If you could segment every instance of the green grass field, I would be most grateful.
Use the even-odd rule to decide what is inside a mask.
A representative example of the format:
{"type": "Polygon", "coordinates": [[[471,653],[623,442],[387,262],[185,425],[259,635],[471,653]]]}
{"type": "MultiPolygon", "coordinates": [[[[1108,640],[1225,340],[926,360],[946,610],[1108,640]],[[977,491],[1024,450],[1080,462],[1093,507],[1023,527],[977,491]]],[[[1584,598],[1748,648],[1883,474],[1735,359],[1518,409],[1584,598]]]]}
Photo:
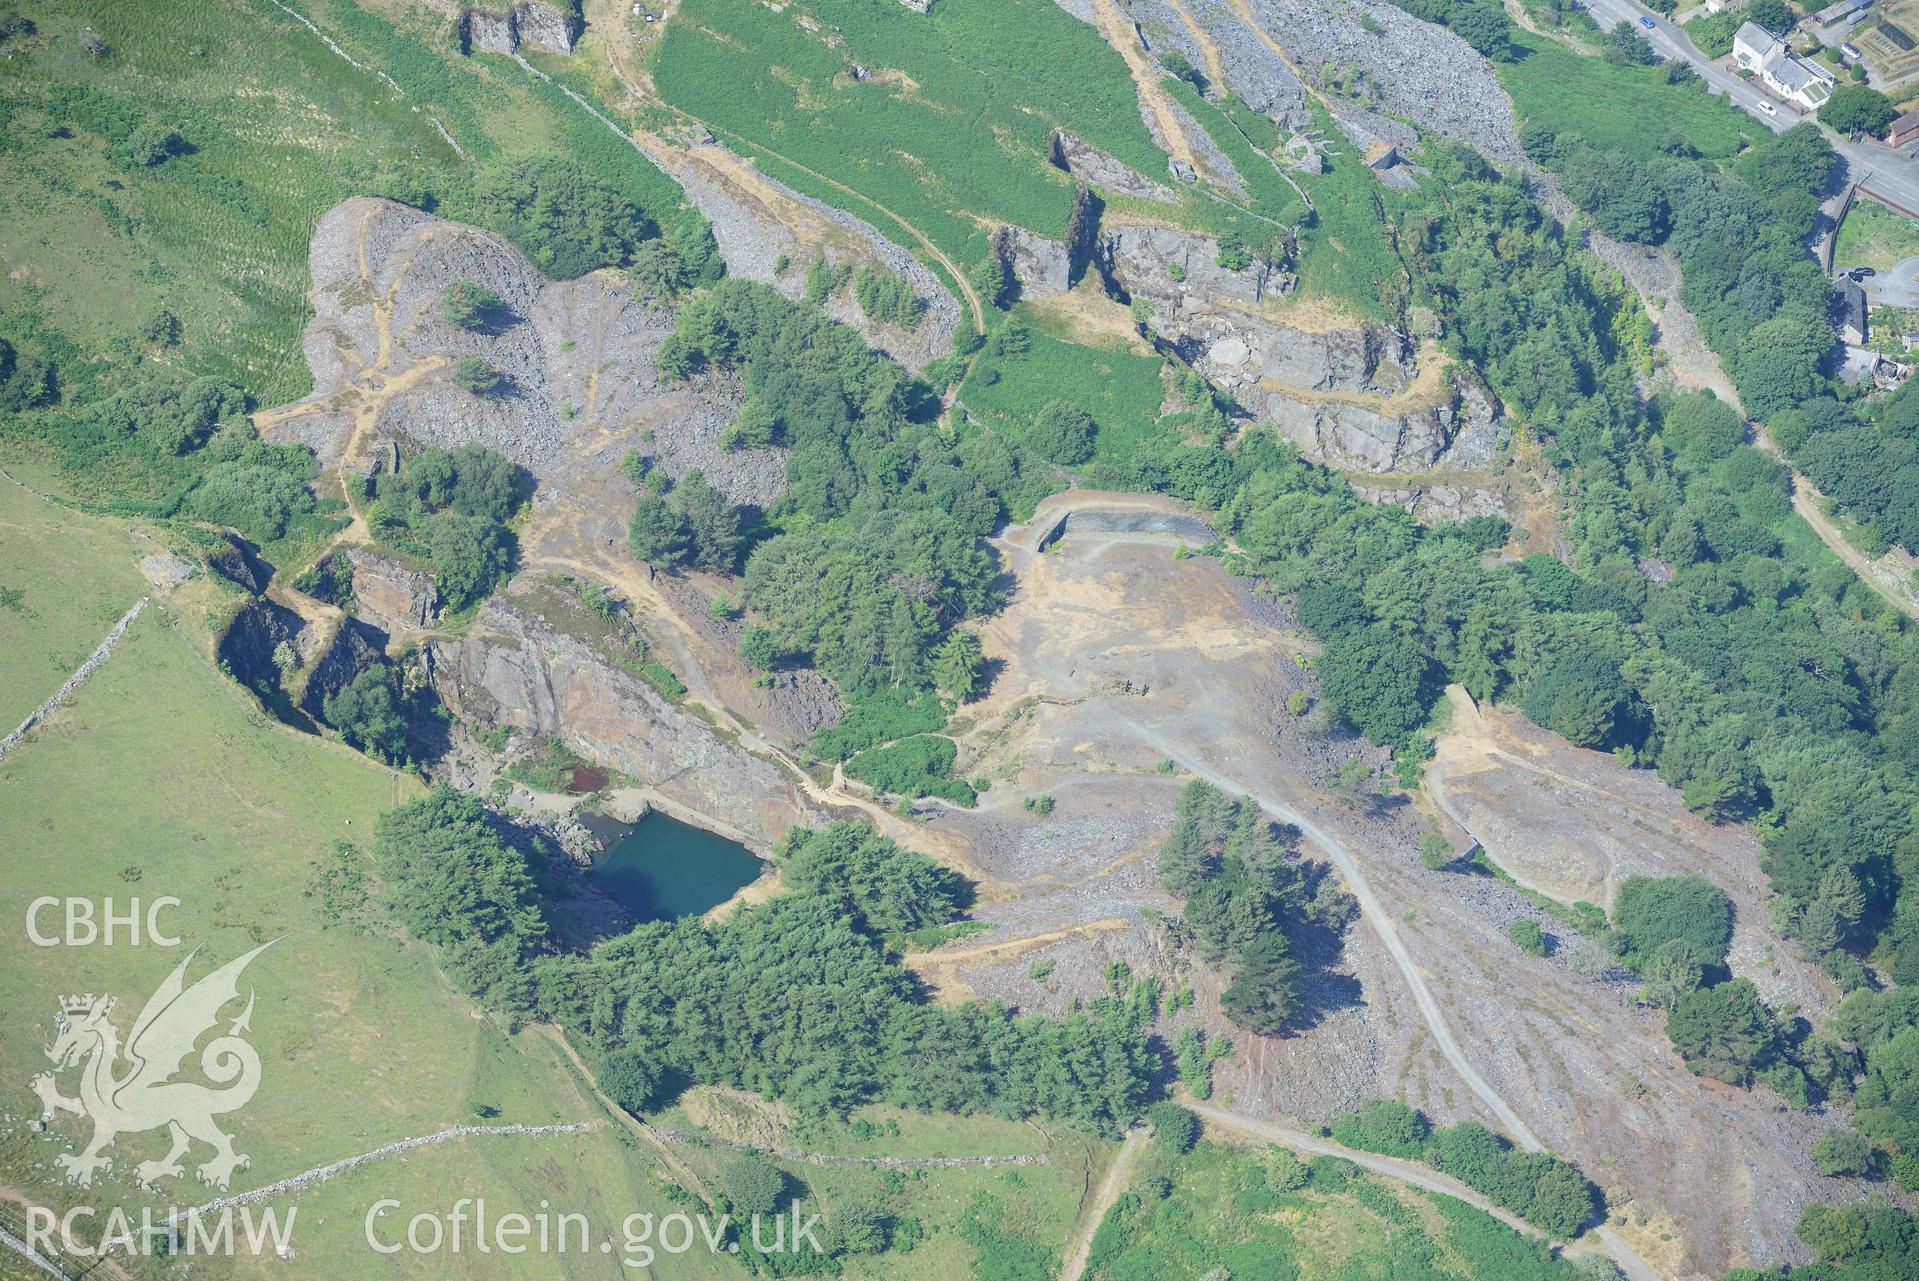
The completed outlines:
{"type": "MultiPolygon", "coordinates": [[[[109,1180],[83,1192],[58,1181],[50,1158],[88,1133],[77,1118],[62,1119],[49,1137],[28,1132],[26,1081],[42,1068],[61,994],[83,990],[116,995],[121,1030],[169,970],[197,946],[190,979],[267,939],[279,939],[244,976],[256,996],[251,1038],[264,1063],[260,1091],[229,1127],[253,1165],[235,1178],[236,1192],[397,1140],[460,1124],[605,1120],[543,1032],[508,1033],[447,988],[427,948],[402,941],[373,905],[347,910],[340,896],[317,893],[319,870],[342,839],[365,849],[377,814],[418,786],[345,748],[280,729],[211,664],[205,625],[218,589],[199,581],[150,607],[66,709],[0,762],[0,841],[10,854],[0,877],[0,911],[17,924],[0,940],[0,998],[14,1019],[0,1048],[0,1073],[17,1095],[0,1127],[0,1182],[50,1206],[159,1204],[130,1184],[131,1164],[164,1152],[164,1135],[129,1135],[118,1141],[109,1180]],[[184,946],[32,947],[19,927],[33,898],[181,898],[162,922],[184,946]]],[[[367,1203],[385,1194],[438,1205],[483,1188],[504,1208],[530,1208],[559,1181],[593,1213],[666,1207],[662,1188],[609,1123],[581,1136],[465,1138],[285,1199],[300,1209],[300,1265],[328,1276],[560,1276],[558,1263],[469,1262],[456,1271],[429,1257],[397,1265],[356,1245],[367,1203]]],[[[47,506],[8,486],[0,499],[8,584],[22,590],[46,641],[85,652],[138,585],[132,561],[150,547],[127,537],[126,526],[47,506]]],[[[59,678],[33,646],[12,644],[0,648],[0,690],[38,702],[59,678]]],[[[207,1196],[190,1174],[166,1193],[188,1204],[207,1196]]],[[[248,1275],[247,1266],[201,1264],[209,1275],[248,1275]]],[[[738,1275],[726,1264],[686,1275],[738,1275]]]]}
{"type": "Polygon", "coordinates": [[[1275,1191],[1259,1156],[1203,1142],[1186,1156],[1176,1158],[1157,1147],[1151,1149],[1132,1182],[1133,1193],[1122,1197],[1103,1221],[1094,1242],[1088,1272],[1112,1281],[1143,1281],[1214,1274],[1313,1281],[1442,1281],[1574,1281],[1580,1272],[1486,1214],[1461,1203],[1361,1173],[1348,1163],[1328,1158],[1314,1159],[1307,1184],[1296,1191],[1275,1191]]]}
{"type": "MultiPolygon", "coordinates": [[[[1059,1126],[1008,1122],[982,1117],[926,1116],[878,1105],[858,1109],[847,1122],[813,1121],[790,1127],[779,1142],[789,1149],[838,1155],[917,1158],[1031,1154],[1044,1157],[1045,1164],[887,1171],[868,1166],[776,1160],[800,1193],[803,1214],[828,1213],[833,1204],[849,1199],[869,1205],[898,1220],[915,1219],[926,1237],[909,1252],[890,1253],[858,1261],[850,1274],[894,1281],[991,1276],[980,1269],[977,1249],[961,1237],[959,1227],[977,1197],[991,1198],[1019,1233],[1057,1252],[1076,1220],[1084,1189],[1096,1185],[1119,1146],[1059,1126]]],[[[713,1183],[740,1154],[726,1149],[686,1147],[683,1158],[705,1182],[713,1183]]],[[[749,1097],[711,1091],[705,1109],[745,1117],[758,1110],[749,1097]]],[[[675,1109],[655,1118],[658,1124],[684,1130],[697,1128],[684,1110],[675,1109]]]]}
{"type": "MultiPolygon", "coordinates": [[[[1298,228],[1298,289],[1272,306],[1277,316],[1293,305],[1330,306],[1356,318],[1386,318],[1392,310],[1387,298],[1397,290],[1403,272],[1392,247],[1385,222],[1392,193],[1379,183],[1348,144],[1336,145],[1342,154],[1326,160],[1322,174],[1293,173],[1292,177],[1314,202],[1310,219],[1300,197],[1269,161],[1282,141],[1277,126],[1235,97],[1202,98],[1189,83],[1167,79],[1168,88],[1228,157],[1247,185],[1249,210],[1260,218],[1208,200],[1192,200],[1185,208],[1185,220],[1213,235],[1234,234],[1250,245],[1262,244],[1277,231],[1266,219],[1298,228]]],[[[1326,137],[1340,137],[1330,117],[1315,103],[1314,124],[1326,137]]]]}
{"type": "Polygon", "coordinates": [[[1063,340],[1032,327],[1027,352],[1017,356],[984,355],[974,364],[958,395],[962,403],[979,417],[1015,439],[1023,438],[1026,426],[1046,403],[1063,398],[1086,411],[1096,423],[1095,459],[1124,465],[1145,445],[1177,443],[1177,435],[1159,426],[1159,409],[1166,393],[1161,379],[1162,359],[1130,350],[1093,347],[1063,340]]]}
{"type": "Polygon", "coordinates": [[[1522,56],[1510,63],[1493,63],[1501,83],[1512,99],[1521,123],[1543,126],[1557,135],[1579,136],[1601,150],[1617,150],[1643,160],[1658,154],[1662,142],[1671,134],[1682,133],[1702,157],[1717,158],[1732,155],[1764,129],[1753,118],[1708,94],[1702,81],[1677,86],[1666,84],[1658,67],[1618,66],[1601,58],[1581,55],[1555,42],[1515,29],[1511,40],[1522,56]]]}
{"type": "MultiPolygon", "coordinates": [[[[753,155],[781,157],[845,185],[903,218],[965,267],[984,257],[992,224],[1015,223],[1058,238],[1071,212],[1072,184],[1044,159],[1048,137],[1055,127],[1068,128],[1155,177],[1166,167],[1138,115],[1134,90],[1121,59],[1090,29],[1043,0],[952,0],[921,16],[890,0],[824,0],[775,12],[764,6],[693,0],[678,9],[652,69],[661,96],[753,155]],[[874,72],[863,81],[846,74],[852,62],[874,72]]],[[[884,234],[896,235],[885,219],[871,218],[884,234]]],[[[776,162],[768,171],[788,176],[776,162]]]]}
{"type": "Polygon", "coordinates": [[[16,605],[0,607],[0,735],[9,732],[35,707],[48,698],[100,642],[119,617],[149,590],[127,546],[124,532],[49,518],[56,510],[19,487],[0,478],[0,589],[22,593],[16,605]]]}
{"type": "Polygon", "coordinates": [[[1869,266],[1881,271],[1888,271],[1907,258],[1919,256],[1919,222],[1895,213],[1869,200],[1855,199],[1840,226],[1833,256],[1834,267],[1869,266]]]}
{"type": "MultiPolygon", "coordinates": [[[[1162,82],[1231,162],[1246,187],[1251,212],[1292,227],[1304,220],[1305,203],[1276,171],[1271,148],[1279,141],[1275,125],[1228,94],[1224,102],[1201,97],[1188,81],[1168,77],[1162,82]]],[[[1213,216],[1220,230],[1234,233],[1250,244],[1261,243],[1276,231],[1270,224],[1209,201],[1194,201],[1195,209],[1213,216]]]]}
{"type": "Polygon", "coordinates": [[[111,365],[127,370],[144,355],[133,329],[143,310],[164,305],[183,321],[182,347],[160,355],[169,368],[239,381],[264,400],[290,399],[311,384],[297,341],[306,317],[307,247],[314,218],[385,166],[411,165],[431,176],[457,163],[427,121],[367,73],[357,71],[293,21],[218,0],[164,0],[151,6],[72,5],[38,18],[46,40],[29,56],[0,63],[0,94],[12,120],[5,178],[0,179],[0,329],[50,348],[68,380],[111,365]],[[88,113],[126,111],[167,121],[195,150],[140,170],[114,159],[108,143],[50,98],[54,91],[83,95],[88,113]],[[96,59],[79,50],[73,35],[89,23],[106,34],[110,53],[96,59]]]}

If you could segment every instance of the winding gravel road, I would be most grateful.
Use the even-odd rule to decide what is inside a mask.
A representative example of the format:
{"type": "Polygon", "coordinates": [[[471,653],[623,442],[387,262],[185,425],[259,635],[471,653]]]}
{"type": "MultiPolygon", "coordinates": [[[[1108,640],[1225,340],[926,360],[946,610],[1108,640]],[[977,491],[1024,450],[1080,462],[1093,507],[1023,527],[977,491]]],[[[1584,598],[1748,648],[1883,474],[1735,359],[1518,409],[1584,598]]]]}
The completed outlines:
{"type": "MultiPolygon", "coordinates": [[[[1136,721],[1132,723],[1142,739],[1186,771],[1231,793],[1250,797],[1271,816],[1294,827],[1330,859],[1346,881],[1367,920],[1404,976],[1430,1034],[1454,1069],[1498,1120],[1516,1144],[1529,1151],[1545,1151],[1545,1145],[1466,1057],[1391,918],[1376,897],[1361,866],[1342,842],[1278,797],[1243,784],[1163,734],[1136,721]]],[[[1660,1281],[1657,1273],[1609,1228],[1602,1225],[1593,1234],[1630,1281],[1660,1281]]]]}

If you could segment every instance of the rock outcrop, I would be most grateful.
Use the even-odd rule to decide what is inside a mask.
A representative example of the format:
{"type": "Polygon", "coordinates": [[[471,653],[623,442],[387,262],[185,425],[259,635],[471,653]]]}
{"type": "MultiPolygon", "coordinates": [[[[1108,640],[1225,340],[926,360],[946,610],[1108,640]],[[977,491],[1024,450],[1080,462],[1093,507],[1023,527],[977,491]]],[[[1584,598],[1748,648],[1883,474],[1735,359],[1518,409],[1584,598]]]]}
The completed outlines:
{"type": "Polygon", "coordinates": [[[524,46],[559,53],[571,53],[581,28],[576,0],[563,0],[559,5],[527,0],[504,9],[465,9],[458,18],[458,31],[462,52],[470,54],[475,51],[512,54],[524,46]]]}
{"type": "Polygon", "coordinates": [[[260,559],[249,544],[233,534],[224,534],[217,545],[210,547],[205,553],[205,562],[210,570],[256,596],[265,591],[273,575],[273,567],[260,559]]]}
{"type": "Polygon", "coordinates": [[[1397,407],[1385,401],[1376,407],[1359,400],[1305,401],[1274,391],[1240,397],[1259,418],[1275,427],[1306,456],[1337,469],[1366,472],[1425,471],[1442,465],[1468,467],[1490,460],[1500,443],[1490,400],[1474,385],[1434,404],[1397,407]]]}
{"type": "Polygon", "coordinates": [[[1054,165],[1082,182],[1117,194],[1164,203],[1176,203],[1179,197],[1175,191],[1068,132],[1055,131],[1051,139],[1049,157],[1054,165]]]}
{"type": "Polygon", "coordinates": [[[1096,257],[1099,225],[1104,204],[1085,183],[1080,183],[1064,241],[1056,241],[1016,225],[1001,225],[992,236],[991,248],[1018,283],[1019,291],[1024,297],[1046,297],[1068,292],[1096,257]]]}
{"type": "Polygon", "coordinates": [[[1190,324],[1167,335],[1196,368],[1224,390],[1234,392],[1265,380],[1304,391],[1368,393],[1387,397],[1405,390],[1417,375],[1416,347],[1403,329],[1372,323],[1320,332],[1289,329],[1252,317],[1212,314],[1202,318],[1191,313],[1173,318],[1190,324]]]}
{"type": "Polygon", "coordinates": [[[303,401],[261,415],[261,434],[277,442],[299,441],[351,479],[429,445],[481,444],[505,454],[536,477],[535,513],[564,513],[535,523],[521,550],[528,562],[554,550],[540,534],[566,543],[556,554],[577,555],[584,544],[603,549],[621,544],[633,494],[620,463],[633,450],[673,480],[697,467],[735,503],[764,507],[786,489],[784,449],[722,450],[717,443],[742,403],[737,376],[713,370],[683,382],[662,376],[656,355],[673,326],[672,314],[650,304],[613,272],[595,272],[575,280],[549,281],[501,238],[390,201],[353,198],[325,213],[315,230],[310,252],[314,316],[303,337],[315,389],[303,401]],[[504,319],[482,332],[459,329],[444,320],[440,300],[462,279],[482,283],[502,298],[504,319]],[[510,381],[506,394],[476,398],[451,382],[452,369],[467,355],[484,360],[510,381]]]}
{"type": "Polygon", "coordinates": [[[559,631],[540,617],[497,597],[485,604],[467,635],[430,641],[420,656],[427,679],[444,704],[463,721],[486,728],[502,725],[536,735],[557,737],[600,766],[630,776],[690,810],[711,817],[751,836],[755,848],[766,849],[792,824],[825,822],[826,817],[780,768],[721,736],[710,725],[663,698],[648,684],[617,666],[586,641],[559,631]]]}
{"type": "Polygon", "coordinates": [[[1093,261],[1111,291],[1126,298],[1143,297],[1160,313],[1169,312],[1176,316],[1199,310],[1212,310],[1221,303],[1251,306],[1290,291],[1295,282],[1288,264],[1274,264],[1257,257],[1243,270],[1230,270],[1218,265],[1220,243],[1212,238],[1165,227],[1121,224],[1104,229],[1094,240],[1093,261]]]}
{"type": "Polygon", "coordinates": [[[324,704],[363,671],[384,661],[387,637],[384,632],[356,618],[341,618],[329,637],[324,624],[318,625],[320,650],[307,673],[299,701],[300,709],[317,719],[323,719],[324,704]]]}
{"type": "Polygon", "coordinates": [[[441,602],[434,576],[427,572],[407,569],[391,558],[363,548],[349,548],[344,554],[351,565],[351,588],[356,614],[388,632],[428,628],[438,619],[441,602]]]}
{"type": "Polygon", "coordinates": [[[1358,495],[1375,504],[1401,507],[1423,524],[1456,523],[1481,515],[1516,521],[1520,507],[1513,495],[1505,489],[1494,485],[1481,486],[1443,483],[1426,484],[1369,486],[1362,481],[1354,481],[1352,487],[1358,495]]]}
{"type": "Polygon", "coordinates": [[[1294,327],[1274,307],[1295,285],[1290,259],[1272,263],[1257,257],[1239,271],[1221,266],[1218,241],[1170,228],[1119,224],[1100,234],[1093,259],[1114,296],[1148,302],[1150,331],[1260,421],[1278,429],[1308,457],[1339,469],[1379,472],[1486,465],[1501,447],[1496,403],[1477,381],[1457,370],[1450,380],[1420,376],[1418,345],[1402,327],[1368,320],[1337,327],[1294,327]]]}
{"type": "Polygon", "coordinates": [[[241,685],[257,690],[265,686],[277,686],[281,675],[272,658],[281,643],[293,643],[298,650],[305,631],[305,621],[295,612],[264,598],[257,597],[248,600],[240,607],[221,634],[216,644],[216,655],[227,672],[241,685]]]}
{"type": "Polygon", "coordinates": [[[1025,228],[1010,225],[1001,227],[993,238],[993,248],[1018,283],[1020,294],[1030,298],[1064,294],[1070,287],[1072,265],[1068,248],[1064,243],[1043,237],[1025,228]]]}

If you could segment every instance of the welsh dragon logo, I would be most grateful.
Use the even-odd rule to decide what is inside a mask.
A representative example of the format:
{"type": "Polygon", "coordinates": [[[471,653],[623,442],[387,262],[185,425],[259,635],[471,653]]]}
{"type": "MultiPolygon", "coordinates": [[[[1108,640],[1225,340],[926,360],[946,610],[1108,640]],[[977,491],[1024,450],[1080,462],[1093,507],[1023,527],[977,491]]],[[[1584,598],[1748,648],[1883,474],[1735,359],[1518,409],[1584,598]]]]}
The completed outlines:
{"type": "Polygon", "coordinates": [[[200,1181],[225,1190],[234,1171],[251,1164],[214,1119],[244,1107],[256,1093],[262,1073],[258,1054],[240,1034],[249,1030],[254,999],[250,990],[244,1011],[199,1053],[199,1067],[204,1076],[223,1089],[175,1078],[202,1035],[216,1026],[223,1007],[239,997],[238,977],[271,942],[240,956],[187,987],[183,979],[193,954],[182,961],[144,1004],[122,1051],[117,1030],[109,1020],[115,999],[90,994],[62,998],[55,1042],[45,1051],[57,1068],[36,1075],[31,1083],[48,1121],[59,1111],[90,1117],[95,1127],[83,1152],[55,1157],[70,1182],[86,1187],[112,1159],[103,1154],[118,1136],[167,1127],[172,1144],[164,1159],[139,1162],[135,1174],[143,1185],[183,1174],[181,1162],[195,1139],[214,1148],[214,1155],[196,1168],[200,1181]],[[56,1074],[80,1066],[79,1097],[60,1094],[56,1074]]]}

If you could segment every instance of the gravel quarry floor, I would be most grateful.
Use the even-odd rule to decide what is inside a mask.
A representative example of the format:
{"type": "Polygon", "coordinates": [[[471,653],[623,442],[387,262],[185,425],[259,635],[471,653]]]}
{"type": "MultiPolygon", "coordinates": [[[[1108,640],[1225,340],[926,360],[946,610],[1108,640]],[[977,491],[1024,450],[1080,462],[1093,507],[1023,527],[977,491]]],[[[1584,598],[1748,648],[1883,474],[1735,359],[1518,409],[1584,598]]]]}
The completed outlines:
{"type": "MultiPolygon", "coordinates": [[[[1815,1173],[1808,1149],[1831,1119],[1788,1109],[1765,1090],[1742,1091],[1693,1077],[1669,1047],[1659,1014],[1631,1005],[1632,985],[1599,948],[1546,921],[1557,945],[1547,957],[1526,956],[1505,935],[1512,920],[1541,913],[1517,891],[1488,876],[1425,869],[1416,852],[1420,833],[1443,821],[1426,801],[1375,783],[1341,790],[1335,780],[1343,761],[1384,764],[1377,750],[1284,707],[1292,690],[1317,691],[1287,612],[1203,558],[1174,559],[1178,536],[1144,531],[1066,533],[1042,553],[1030,549],[1062,508],[1141,507],[1152,500],[1069,491],[997,541],[1015,585],[1007,609],[983,628],[987,654],[1005,665],[962,740],[962,771],[996,780],[976,812],[941,811],[927,827],[995,877],[976,914],[998,928],[915,961],[940,987],[1052,1011],[1104,989],[1104,965],[1113,958],[1199,990],[1198,1022],[1219,1031],[1218,981],[1175,945],[1152,914],[1178,911],[1156,886],[1152,863],[1180,785],[1196,772],[1282,808],[1349,854],[1379,911],[1354,923],[1314,977],[1312,1025],[1287,1038],[1233,1037],[1240,1048],[1218,1073],[1220,1103],[1250,1116],[1319,1120],[1368,1096],[1399,1095],[1442,1121],[1474,1116],[1520,1139],[1513,1124],[1579,1164],[1607,1193],[1617,1240],[1663,1276],[1716,1275],[1734,1265],[1805,1258],[1790,1229],[1808,1201],[1856,1202],[1859,1188],[1815,1173]],[[1394,952],[1401,948],[1439,1017],[1424,1012],[1394,952]],[[1042,793],[1056,799],[1053,813],[1038,818],[1020,803],[1042,793]],[[1461,1061],[1484,1082],[1480,1092],[1458,1071],[1461,1061]],[[1457,1058],[1434,1035],[1437,1026],[1454,1040],[1457,1058]]],[[[1754,845],[1745,837],[1692,830],[1677,797],[1654,777],[1588,752],[1576,764],[1593,803],[1634,834],[1639,863],[1596,821],[1569,810],[1563,787],[1541,787],[1523,736],[1509,727],[1502,742],[1516,757],[1469,756],[1470,774],[1445,753],[1434,769],[1487,826],[1495,805],[1512,842],[1573,869],[1606,866],[1599,884],[1640,869],[1695,869],[1727,887],[1741,907],[1733,966],[1774,982],[1776,996],[1828,997],[1765,931],[1754,845]]],[[[1303,859],[1324,862],[1331,852],[1309,834],[1298,842],[1303,859]]],[[[1079,528],[1138,525],[1139,520],[1081,519],[1079,528]]]]}

